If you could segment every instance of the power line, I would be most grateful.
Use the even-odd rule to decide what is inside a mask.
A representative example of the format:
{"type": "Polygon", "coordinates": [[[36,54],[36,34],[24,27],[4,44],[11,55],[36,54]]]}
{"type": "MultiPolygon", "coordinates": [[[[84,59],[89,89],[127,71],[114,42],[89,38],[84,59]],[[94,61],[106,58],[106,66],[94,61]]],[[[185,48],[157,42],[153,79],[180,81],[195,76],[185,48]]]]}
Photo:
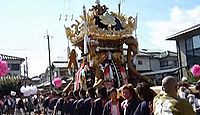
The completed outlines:
{"type": "Polygon", "coordinates": [[[45,51],[47,50],[35,49],[0,49],[0,50],[9,51],[45,51]]]}

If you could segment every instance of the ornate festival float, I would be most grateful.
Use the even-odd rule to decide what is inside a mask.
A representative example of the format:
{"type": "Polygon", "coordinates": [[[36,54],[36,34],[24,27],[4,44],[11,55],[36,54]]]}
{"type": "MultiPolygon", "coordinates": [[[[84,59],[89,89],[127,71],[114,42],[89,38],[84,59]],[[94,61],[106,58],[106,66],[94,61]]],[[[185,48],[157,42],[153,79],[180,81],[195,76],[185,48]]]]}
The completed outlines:
{"type": "Polygon", "coordinates": [[[138,72],[134,66],[133,61],[134,58],[138,52],[138,43],[137,39],[136,34],[133,36],[134,33],[136,33],[137,25],[137,17],[127,16],[120,12],[120,5],[119,7],[119,11],[116,13],[108,11],[108,7],[101,5],[98,0],[95,5],[87,12],[85,6],[83,6],[83,15],[79,16],[81,20],[76,20],[75,19],[76,23],[71,25],[71,27],[65,27],[67,37],[75,47],[77,47],[81,50],[82,54],[82,59],[79,69],[76,59],[77,55],[75,50],[72,50],[69,56],[69,63],[68,68],[76,71],[74,82],[74,89],[79,89],[81,88],[86,89],[89,87],[97,87],[103,85],[109,88],[113,86],[118,88],[124,84],[128,83],[132,83],[134,84],[138,82],[144,81],[152,84],[151,80],[147,77],[142,75],[138,72]],[[127,44],[127,49],[123,48],[123,44],[127,44]]]}

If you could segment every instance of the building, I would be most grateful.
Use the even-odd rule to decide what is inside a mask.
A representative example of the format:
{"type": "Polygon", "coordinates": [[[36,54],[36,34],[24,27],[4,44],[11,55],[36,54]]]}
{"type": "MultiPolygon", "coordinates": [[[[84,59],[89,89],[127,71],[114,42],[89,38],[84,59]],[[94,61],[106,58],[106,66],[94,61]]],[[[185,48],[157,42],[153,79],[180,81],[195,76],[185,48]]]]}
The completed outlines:
{"type": "Polygon", "coordinates": [[[67,77],[67,78],[72,76],[70,75],[68,69],[67,68],[68,62],[66,61],[53,61],[53,63],[52,63],[54,67],[53,69],[53,73],[57,73],[55,74],[61,78],[67,77]]]}
{"type": "MultiPolygon", "coordinates": [[[[72,76],[72,72],[70,72],[67,68],[67,61],[53,61],[52,64],[52,79],[53,81],[54,77],[60,77],[62,79],[62,83],[64,83],[64,84],[69,82],[72,78],[73,74],[72,76]]],[[[45,73],[43,73],[38,76],[33,77],[32,80],[33,81],[35,82],[33,83],[39,87],[45,87],[50,85],[50,74],[49,67],[47,67],[45,73]]]]}
{"type": "Polygon", "coordinates": [[[13,56],[3,55],[5,54],[0,54],[1,59],[6,61],[8,64],[9,69],[9,73],[8,74],[13,76],[20,75],[21,75],[21,64],[26,60],[23,58],[13,56]]]}
{"type": "Polygon", "coordinates": [[[144,49],[138,53],[136,57],[134,62],[135,64],[136,69],[143,75],[150,77],[151,79],[155,81],[156,84],[160,85],[162,79],[167,75],[172,75],[177,76],[177,71],[179,68],[177,67],[178,63],[177,54],[176,52],[168,51],[150,51],[146,49],[144,49]]]}
{"type": "Polygon", "coordinates": [[[146,51],[143,50],[137,55],[136,60],[136,69],[141,72],[146,71],[155,71],[167,69],[176,68],[178,63],[177,62],[177,54],[176,52],[168,51],[150,51],[146,50],[146,51]]]}
{"type": "Polygon", "coordinates": [[[194,26],[187,29],[183,30],[168,37],[167,40],[175,40],[177,45],[178,61],[179,59],[178,67],[180,67],[181,68],[179,72],[180,73],[180,77],[187,76],[188,76],[188,72],[189,68],[190,68],[195,64],[200,64],[200,24],[198,24],[194,26]]]}
{"type": "Polygon", "coordinates": [[[9,69],[9,70],[8,74],[2,77],[0,77],[0,94],[5,95],[11,94],[9,93],[12,91],[18,92],[17,93],[17,95],[20,91],[19,90],[23,81],[24,81],[24,76],[21,75],[21,64],[26,60],[23,58],[13,56],[3,55],[5,54],[0,54],[0,58],[5,61],[7,62],[9,69]]]}
{"type": "MultiPolygon", "coordinates": [[[[155,51],[143,50],[138,53],[133,62],[134,63],[137,70],[138,71],[143,75],[144,75],[156,80],[156,82],[161,79],[166,75],[173,74],[177,75],[177,54],[176,52],[166,51],[155,51]]],[[[56,75],[57,76],[66,81],[66,82],[73,77],[73,72],[70,72],[67,68],[67,61],[53,61],[52,64],[52,76],[56,75]]],[[[42,74],[36,77],[33,77],[33,81],[39,82],[39,87],[44,86],[45,86],[45,84],[49,85],[50,78],[49,75],[49,68],[47,68],[45,73],[42,74]]],[[[126,53],[124,56],[125,60],[126,58],[126,53]]],[[[82,59],[80,59],[79,62],[80,64],[82,59]]]]}

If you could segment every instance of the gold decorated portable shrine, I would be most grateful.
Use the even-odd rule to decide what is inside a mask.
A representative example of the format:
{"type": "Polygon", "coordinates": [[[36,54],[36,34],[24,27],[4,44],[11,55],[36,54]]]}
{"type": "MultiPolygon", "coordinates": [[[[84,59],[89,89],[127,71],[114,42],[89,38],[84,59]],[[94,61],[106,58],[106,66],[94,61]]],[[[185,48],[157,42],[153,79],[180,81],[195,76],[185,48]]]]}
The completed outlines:
{"type": "MultiPolygon", "coordinates": [[[[75,89],[81,88],[85,89],[91,86],[97,86],[104,85],[108,88],[113,87],[119,87],[126,83],[130,82],[133,83],[137,83],[134,81],[141,81],[150,82],[150,79],[146,77],[141,75],[135,68],[133,62],[133,58],[138,52],[138,42],[136,37],[137,21],[137,17],[127,16],[119,12],[115,13],[113,12],[109,12],[107,7],[104,5],[100,5],[100,2],[90,8],[88,12],[84,6],[83,9],[83,15],[80,16],[80,20],[75,20],[75,23],[69,27],[65,27],[66,33],[67,38],[70,40],[73,45],[77,47],[82,51],[83,61],[79,69],[77,70],[75,78],[75,89]],[[125,43],[128,47],[124,50],[123,46],[125,43]],[[89,86],[88,82],[92,82],[89,86]],[[89,73],[89,76],[86,75],[89,73]],[[91,73],[87,72],[90,71],[91,73]]],[[[74,61],[74,58],[69,59],[74,61]]]]}

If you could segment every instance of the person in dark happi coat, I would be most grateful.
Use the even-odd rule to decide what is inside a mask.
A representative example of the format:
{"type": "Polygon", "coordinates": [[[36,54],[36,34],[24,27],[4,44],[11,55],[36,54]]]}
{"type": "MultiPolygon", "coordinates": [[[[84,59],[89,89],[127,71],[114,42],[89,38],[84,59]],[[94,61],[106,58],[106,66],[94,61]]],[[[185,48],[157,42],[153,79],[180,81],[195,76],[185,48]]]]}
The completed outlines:
{"type": "Polygon", "coordinates": [[[56,93],[57,92],[53,92],[51,93],[52,97],[49,102],[48,108],[47,112],[48,110],[48,114],[53,114],[54,112],[54,107],[55,107],[59,97],[58,96],[56,93]]]}
{"type": "Polygon", "coordinates": [[[153,108],[152,103],[153,105],[153,99],[155,95],[156,97],[156,94],[151,90],[149,85],[147,83],[143,82],[141,83],[139,83],[136,88],[136,91],[139,96],[140,99],[142,100],[141,103],[140,103],[135,111],[134,115],[152,115],[153,113],[153,108]]]}
{"type": "Polygon", "coordinates": [[[84,105],[84,111],[85,115],[90,115],[91,109],[94,103],[95,97],[96,97],[96,93],[95,88],[91,87],[89,88],[88,89],[88,95],[89,97],[85,100],[84,105]]]}
{"type": "Polygon", "coordinates": [[[74,91],[73,92],[73,96],[75,100],[74,101],[72,105],[72,109],[71,107],[72,111],[70,115],[74,115],[75,114],[75,110],[77,103],[80,98],[79,96],[79,92],[80,91],[76,90],[74,91]]]}
{"type": "Polygon", "coordinates": [[[58,100],[55,106],[55,111],[54,109],[55,114],[56,114],[60,115],[61,113],[64,100],[64,96],[61,91],[58,95],[58,100]]]}
{"type": "Polygon", "coordinates": [[[125,84],[122,89],[123,98],[124,96],[125,100],[122,102],[121,106],[123,109],[123,115],[134,115],[134,113],[140,102],[140,100],[137,95],[132,85],[133,84],[125,84]]]}
{"type": "MultiPolygon", "coordinates": [[[[73,104],[75,100],[75,99],[73,95],[73,91],[70,91],[68,94],[67,98],[68,102],[67,101],[68,108],[65,113],[65,115],[69,115],[73,114],[73,107],[72,109],[73,105],[73,104]]],[[[66,109],[66,107],[63,107],[63,109],[66,109]]]]}
{"type": "Polygon", "coordinates": [[[45,98],[43,104],[43,110],[44,114],[47,114],[48,106],[51,98],[52,98],[50,94],[51,93],[47,93],[47,95],[45,95],[45,98]]]}
{"type": "Polygon", "coordinates": [[[110,99],[106,104],[104,107],[103,114],[101,115],[122,115],[123,113],[122,109],[121,108],[121,102],[117,97],[117,89],[113,87],[114,88],[111,88],[108,92],[108,96],[109,94],[110,99]]]}
{"type": "MultiPolygon", "coordinates": [[[[61,114],[62,115],[70,115],[71,114],[72,106],[74,101],[70,99],[70,98],[69,94],[64,94],[63,99],[63,103],[61,109],[62,107],[61,114]]],[[[59,113],[58,115],[60,115],[59,113]]]]}
{"type": "Polygon", "coordinates": [[[102,87],[98,89],[98,94],[99,98],[97,98],[94,102],[93,106],[91,110],[90,115],[102,115],[104,107],[108,100],[107,95],[107,91],[106,87],[102,87]]]}
{"type": "Polygon", "coordinates": [[[79,95],[81,99],[79,100],[78,101],[75,108],[74,113],[74,115],[85,115],[84,110],[84,102],[86,98],[86,91],[82,89],[79,91],[79,95]]]}

